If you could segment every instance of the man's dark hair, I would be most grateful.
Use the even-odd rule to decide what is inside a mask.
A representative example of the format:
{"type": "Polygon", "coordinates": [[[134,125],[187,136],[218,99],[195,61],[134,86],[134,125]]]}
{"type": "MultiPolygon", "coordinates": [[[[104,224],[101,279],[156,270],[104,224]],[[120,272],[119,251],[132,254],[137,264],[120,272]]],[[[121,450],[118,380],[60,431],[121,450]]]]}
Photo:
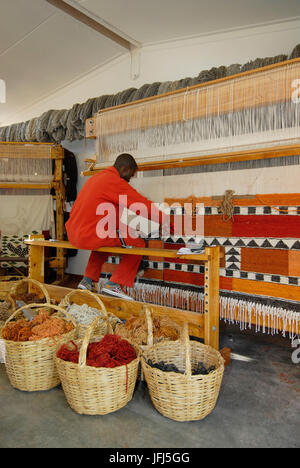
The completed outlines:
{"type": "Polygon", "coordinates": [[[132,155],[125,153],[123,153],[118,156],[114,164],[114,167],[118,170],[125,168],[129,168],[133,170],[134,171],[136,171],[138,167],[136,162],[132,155]]]}

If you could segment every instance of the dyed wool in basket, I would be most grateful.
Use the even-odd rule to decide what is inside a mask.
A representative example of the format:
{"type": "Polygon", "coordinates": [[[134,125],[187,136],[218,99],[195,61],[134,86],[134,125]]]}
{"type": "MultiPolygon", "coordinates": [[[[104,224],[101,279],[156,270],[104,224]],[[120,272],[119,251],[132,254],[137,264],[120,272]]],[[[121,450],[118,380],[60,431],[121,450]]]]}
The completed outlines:
{"type": "MultiPolygon", "coordinates": [[[[100,316],[104,317],[103,313],[99,310],[95,308],[90,307],[86,304],[79,305],[77,304],[73,304],[69,306],[68,305],[67,312],[71,315],[72,315],[76,322],[82,325],[90,325],[96,317],[100,316]]],[[[112,322],[113,321],[117,320],[121,322],[117,317],[110,314],[108,318],[108,320],[112,322]]]]}
{"type": "Polygon", "coordinates": [[[9,322],[2,330],[2,338],[6,340],[19,342],[34,341],[45,338],[58,336],[70,332],[75,326],[71,323],[57,317],[51,317],[48,312],[41,311],[31,322],[26,319],[20,319],[14,322],[9,322]]]}
{"type": "MultiPolygon", "coordinates": [[[[146,318],[142,316],[143,317],[132,317],[127,320],[125,324],[117,325],[116,328],[116,333],[129,340],[139,345],[147,345],[148,333],[148,328],[146,318]]],[[[169,339],[173,341],[178,340],[180,333],[180,327],[167,316],[160,317],[155,317],[152,319],[153,325],[153,334],[154,342],[160,341],[162,339],[169,339]]]]}
{"type": "MultiPolygon", "coordinates": [[[[147,364],[152,367],[160,370],[166,372],[172,372],[184,374],[184,372],[179,370],[177,366],[175,364],[171,363],[166,363],[163,361],[157,362],[159,363],[153,363],[152,359],[148,359],[147,364]]],[[[192,375],[207,375],[212,372],[216,370],[216,367],[214,366],[213,365],[207,368],[203,362],[198,362],[196,366],[192,369],[192,375]]]]}
{"type": "MultiPolygon", "coordinates": [[[[117,335],[107,335],[99,342],[95,342],[88,344],[87,353],[86,365],[99,368],[100,367],[112,368],[128,364],[136,358],[136,352],[132,345],[126,340],[117,335]]],[[[68,344],[63,344],[57,352],[57,357],[65,361],[69,361],[74,363],[78,363],[79,357],[79,350],[77,345],[74,341],[70,341],[73,347],[71,350],[68,344]]]]}

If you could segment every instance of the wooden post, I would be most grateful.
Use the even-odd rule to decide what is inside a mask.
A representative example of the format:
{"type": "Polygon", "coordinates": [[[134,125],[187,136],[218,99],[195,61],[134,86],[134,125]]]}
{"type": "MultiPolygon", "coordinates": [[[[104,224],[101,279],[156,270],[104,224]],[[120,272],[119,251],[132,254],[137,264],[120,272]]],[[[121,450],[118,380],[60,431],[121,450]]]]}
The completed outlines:
{"type": "Polygon", "coordinates": [[[42,246],[34,245],[30,245],[29,250],[29,278],[36,280],[42,283],[44,283],[44,247],[42,246]]]}
{"type": "Polygon", "coordinates": [[[206,247],[205,252],[209,257],[209,259],[205,266],[205,277],[204,300],[205,309],[204,332],[204,340],[205,344],[209,345],[218,350],[219,350],[219,279],[220,257],[220,247],[206,247]]]}
{"type": "MultiPolygon", "coordinates": [[[[63,165],[64,151],[61,146],[54,146],[52,150],[52,157],[54,158],[55,162],[54,178],[53,185],[55,189],[56,207],[56,239],[60,240],[64,240],[64,214],[65,192],[65,188],[63,182],[63,165]]],[[[57,280],[62,280],[64,277],[64,273],[66,266],[65,250],[61,248],[57,248],[56,259],[57,276],[57,280]]]]}

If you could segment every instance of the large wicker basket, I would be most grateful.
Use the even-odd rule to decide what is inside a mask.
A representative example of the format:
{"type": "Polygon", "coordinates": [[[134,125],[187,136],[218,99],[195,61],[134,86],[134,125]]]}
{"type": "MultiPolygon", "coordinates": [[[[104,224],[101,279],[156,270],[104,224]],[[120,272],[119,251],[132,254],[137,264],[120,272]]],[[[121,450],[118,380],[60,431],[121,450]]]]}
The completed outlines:
{"type": "MultiPolygon", "coordinates": [[[[94,300],[95,304],[94,308],[100,309],[99,312],[99,321],[97,325],[93,331],[92,336],[103,336],[106,332],[107,328],[106,317],[109,317],[110,322],[113,330],[117,322],[118,318],[107,312],[104,304],[98,295],[88,290],[75,289],[66,295],[62,300],[60,305],[65,308],[69,307],[74,302],[72,298],[74,295],[81,296],[84,301],[84,297],[90,300],[94,300]]],[[[88,325],[77,323],[77,338],[82,339],[85,335],[88,329],[88,325]]]]}
{"type": "Polygon", "coordinates": [[[72,340],[76,334],[76,323],[73,319],[63,308],[49,304],[29,304],[15,311],[6,322],[5,325],[15,317],[23,310],[30,309],[52,309],[67,317],[67,319],[73,321],[74,329],[67,333],[53,338],[45,338],[35,341],[17,342],[4,339],[1,332],[1,338],[4,342],[6,351],[5,358],[6,371],[9,379],[12,386],[23,391],[37,391],[48,390],[60,384],[60,381],[54,360],[56,345],[67,340],[72,340]]]}
{"type": "Polygon", "coordinates": [[[188,334],[188,327],[185,323],[181,339],[174,342],[165,341],[154,345],[143,353],[142,360],[142,367],[148,387],[152,402],[157,410],[164,416],[177,421],[184,421],[201,420],[211,413],[215,406],[217,401],[222,381],[224,370],[224,361],[220,353],[214,349],[197,341],[190,341],[188,334]],[[149,358],[155,363],[162,361],[169,364],[175,364],[184,374],[173,372],[165,372],[146,364],[149,358]],[[192,369],[198,362],[202,362],[207,366],[215,366],[216,370],[207,375],[192,375],[192,369]]]}
{"type": "MultiPolygon", "coordinates": [[[[88,328],[83,339],[75,342],[80,348],[79,359],[79,364],[65,361],[56,356],[56,364],[67,401],[71,408],[76,412],[80,414],[93,415],[104,415],[118,410],[126,405],[132,398],[136,382],[139,363],[139,352],[136,347],[137,358],[128,364],[112,368],[98,368],[86,365],[86,360],[87,348],[92,334],[97,325],[99,317],[97,317],[88,328]]],[[[97,337],[92,341],[99,341],[101,337],[97,337]]]]}

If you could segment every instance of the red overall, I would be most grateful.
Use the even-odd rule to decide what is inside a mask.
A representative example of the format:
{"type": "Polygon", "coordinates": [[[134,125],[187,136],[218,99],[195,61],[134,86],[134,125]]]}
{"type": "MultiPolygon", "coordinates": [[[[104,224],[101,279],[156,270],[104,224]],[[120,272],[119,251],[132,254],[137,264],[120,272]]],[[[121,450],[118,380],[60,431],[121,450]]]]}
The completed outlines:
{"type": "MultiPolygon", "coordinates": [[[[98,282],[103,264],[111,254],[93,251],[95,249],[106,246],[121,246],[116,230],[120,229],[127,245],[138,247],[145,247],[144,239],[131,237],[127,228],[119,222],[120,215],[125,207],[129,208],[134,203],[141,203],[147,207],[148,218],[161,224],[163,220],[163,213],[158,210],[151,201],[139,194],[130,184],[120,177],[119,172],[113,167],[109,167],[90,178],[82,188],[71,210],[70,217],[66,224],[69,242],[79,249],[92,250],[84,275],[94,281],[98,282]],[[108,215],[108,211],[112,207],[115,214],[115,220],[108,215]]],[[[113,274],[110,280],[121,285],[132,287],[135,279],[142,256],[124,255],[117,269],[113,274]]],[[[138,212],[133,208],[132,211],[138,212]]]]}

